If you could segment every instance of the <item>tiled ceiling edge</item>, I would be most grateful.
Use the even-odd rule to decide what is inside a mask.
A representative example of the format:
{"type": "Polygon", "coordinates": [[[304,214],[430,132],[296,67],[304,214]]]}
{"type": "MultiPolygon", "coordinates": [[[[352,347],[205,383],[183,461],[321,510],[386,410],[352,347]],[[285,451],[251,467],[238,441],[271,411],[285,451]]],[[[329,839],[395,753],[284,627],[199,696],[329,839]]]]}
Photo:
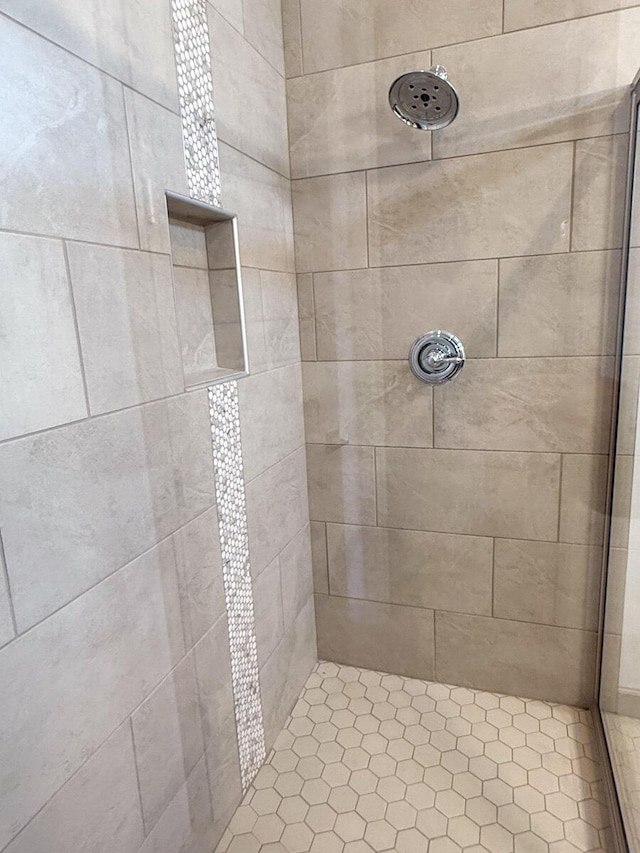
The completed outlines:
{"type": "MultiPolygon", "coordinates": [[[[264,729],[260,688],[247,522],[237,383],[232,381],[209,388],[209,398],[216,495],[227,615],[236,725],[238,738],[239,760],[243,792],[247,789],[266,757],[264,729]]],[[[188,185],[191,197],[220,206],[220,171],[214,109],[208,26],[205,0],[172,0],[176,66],[188,185]]]]}

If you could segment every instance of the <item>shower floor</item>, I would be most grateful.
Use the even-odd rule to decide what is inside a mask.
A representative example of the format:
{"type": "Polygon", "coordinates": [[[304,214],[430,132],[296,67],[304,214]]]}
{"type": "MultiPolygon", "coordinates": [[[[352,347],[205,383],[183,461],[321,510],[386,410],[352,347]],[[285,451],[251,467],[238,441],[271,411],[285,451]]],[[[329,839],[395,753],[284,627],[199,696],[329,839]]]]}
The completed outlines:
{"type": "Polygon", "coordinates": [[[218,853],[370,853],[377,850],[406,853],[455,853],[462,850],[493,853],[565,853],[608,849],[608,818],[590,713],[576,708],[444,685],[329,663],[320,663],[311,675],[288,722],[220,842],[218,853]]]}

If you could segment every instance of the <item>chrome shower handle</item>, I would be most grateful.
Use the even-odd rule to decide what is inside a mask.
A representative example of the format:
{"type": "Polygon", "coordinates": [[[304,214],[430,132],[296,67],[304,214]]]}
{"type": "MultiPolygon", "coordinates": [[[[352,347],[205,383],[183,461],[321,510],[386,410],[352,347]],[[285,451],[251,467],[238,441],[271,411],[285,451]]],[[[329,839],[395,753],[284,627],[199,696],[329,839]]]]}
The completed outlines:
{"type": "Polygon", "coordinates": [[[453,334],[439,330],[435,330],[417,339],[411,348],[409,356],[409,363],[412,371],[417,378],[428,384],[441,384],[454,378],[464,365],[465,359],[464,347],[459,339],[453,334]]]}

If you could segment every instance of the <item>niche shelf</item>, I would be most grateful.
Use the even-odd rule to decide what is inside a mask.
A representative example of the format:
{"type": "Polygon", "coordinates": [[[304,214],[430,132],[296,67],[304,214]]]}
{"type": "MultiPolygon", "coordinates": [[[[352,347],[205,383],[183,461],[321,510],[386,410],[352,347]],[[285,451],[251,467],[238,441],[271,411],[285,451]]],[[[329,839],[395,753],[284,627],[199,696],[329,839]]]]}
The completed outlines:
{"type": "Polygon", "coordinates": [[[246,337],[236,215],[223,209],[170,192],[166,193],[176,306],[185,388],[192,389],[246,376],[248,372],[246,337]]]}

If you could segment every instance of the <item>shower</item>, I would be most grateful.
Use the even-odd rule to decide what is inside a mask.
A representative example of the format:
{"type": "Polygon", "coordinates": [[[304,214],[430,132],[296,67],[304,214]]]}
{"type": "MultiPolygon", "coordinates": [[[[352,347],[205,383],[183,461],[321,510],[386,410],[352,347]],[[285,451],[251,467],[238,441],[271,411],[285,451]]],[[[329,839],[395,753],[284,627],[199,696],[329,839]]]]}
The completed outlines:
{"type": "Polygon", "coordinates": [[[421,70],[406,73],[397,78],[392,85],[389,92],[389,101],[394,114],[406,124],[416,129],[432,131],[442,129],[453,122],[459,112],[459,99],[456,91],[448,79],[447,71],[440,65],[435,65],[428,71],[421,70]]]}

